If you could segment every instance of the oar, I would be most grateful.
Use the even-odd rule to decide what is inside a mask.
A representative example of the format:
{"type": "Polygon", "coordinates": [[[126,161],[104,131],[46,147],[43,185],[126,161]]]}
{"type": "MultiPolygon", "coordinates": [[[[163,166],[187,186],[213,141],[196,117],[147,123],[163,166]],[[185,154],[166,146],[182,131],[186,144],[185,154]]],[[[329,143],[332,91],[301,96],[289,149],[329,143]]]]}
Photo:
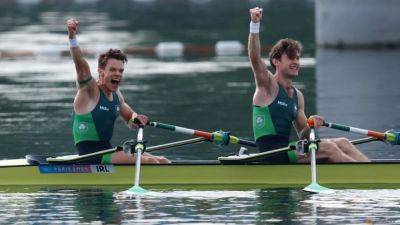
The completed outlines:
{"type": "Polygon", "coordinates": [[[168,143],[159,145],[153,146],[146,148],[146,152],[150,152],[162,150],[167,149],[174,147],[177,147],[192,144],[198,143],[206,141],[206,139],[202,137],[197,137],[199,138],[194,138],[185,140],[168,143]]]}
{"type": "Polygon", "coordinates": [[[148,122],[147,126],[148,125],[157,128],[173,131],[179,133],[198,137],[202,137],[209,141],[222,143],[226,145],[231,144],[237,144],[247,146],[256,147],[256,143],[252,141],[241,139],[228,133],[224,132],[223,133],[217,132],[209,132],[191,129],[164,123],[156,122],[148,122]]]}
{"type": "Polygon", "coordinates": [[[370,137],[373,137],[383,141],[391,143],[393,145],[400,145],[400,140],[399,133],[397,132],[384,132],[386,133],[381,132],[363,129],[353,127],[340,124],[323,122],[325,123],[322,125],[333,129],[345,131],[359,134],[366,135],[370,137]]]}
{"type": "Polygon", "coordinates": [[[136,153],[135,172],[134,186],[127,190],[126,192],[136,195],[144,195],[148,193],[149,191],[139,186],[140,180],[140,179],[141,157],[142,153],[145,149],[145,144],[143,140],[143,126],[139,126],[136,143],[134,148],[136,153]]]}
{"type": "MultiPolygon", "coordinates": [[[[47,162],[52,163],[66,163],[79,162],[93,158],[101,156],[106,154],[110,154],[116,152],[124,150],[121,146],[117,146],[117,147],[96,152],[78,156],[74,155],[63,156],[59,157],[50,157],[46,158],[47,162]]],[[[206,141],[206,139],[202,138],[194,138],[190,139],[184,140],[153,146],[149,146],[151,147],[146,148],[146,152],[151,152],[155,151],[168,149],[174,147],[182,146],[201,142],[206,141]]]]}
{"type": "Polygon", "coordinates": [[[310,131],[309,142],[310,140],[309,149],[311,156],[310,162],[311,164],[311,184],[304,188],[303,190],[308,192],[315,193],[325,193],[327,194],[334,193],[334,190],[322,186],[317,183],[316,159],[316,152],[318,148],[315,137],[315,131],[314,124],[309,123],[310,131]]]}
{"type": "Polygon", "coordinates": [[[350,140],[350,144],[351,143],[354,145],[362,144],[374,141],[381,141],[381,140],[371,137],[367,137],[363,138],[353,140],[350,140]]]}
{"type": "MultiPolygon", "coordinates": [[[[257,160],[264,159],[273,156],[278,153],[287,152],[287,151],[296,150],[296,152],[298,147],[296,143],[296,146],[289,146],[281,148],[265,151],[266,152],[248,154],[242,155],[238,155],[224,156],[218,157],[218,160],[225,164],[231,163],[244,162],[253,162],[257,160]]],[[[352,140],[350,140],[350,143],[357,145],[379,140],[379,139],[374,138],[370,137],[365,137],[367,138],[363,138],[352,140]]],[[[302,141],[298,141],[297,143],[301,142],[302,141]]]]}

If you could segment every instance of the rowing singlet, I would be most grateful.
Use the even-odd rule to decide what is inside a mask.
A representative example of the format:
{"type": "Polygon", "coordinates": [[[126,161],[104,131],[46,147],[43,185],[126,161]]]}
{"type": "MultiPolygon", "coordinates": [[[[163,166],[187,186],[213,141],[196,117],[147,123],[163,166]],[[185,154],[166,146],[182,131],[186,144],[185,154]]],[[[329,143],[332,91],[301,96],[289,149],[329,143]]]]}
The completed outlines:
{"type": "MultiPolygon", "coordinates": [[[[253,129],[254,135],[257,145],[257,149],[261,152],[284,147],[287,147],[289,143],[289,139],[292,127],[292,123],[297,117],[298,104],[297,91],[293,86],[293,96],[291,99],[280,84],[278,94],[274,101],[270,105],[262,107],[253,105],[253,129]]],[[[268,161],[275,162],[290,162],[289,157],[287,153],[281,153],[268,158],[268,161]]]]}
{"type": "Polygon", "coordinates": [[[100,95],[99,100],[95,108],[90,112],[85,114],[79,115],[73,112],[73,134],[74,142],[78,149],[79,155],[86,154],[97,151],[106,149],[111,147],[110,141],[113,135],[114,123],[119,114],[120,108],[120,102],[118,96],[114,91],[112,94],[113,98],[112,102],[108,100],[102,90],[100,90],[100,95]]]}

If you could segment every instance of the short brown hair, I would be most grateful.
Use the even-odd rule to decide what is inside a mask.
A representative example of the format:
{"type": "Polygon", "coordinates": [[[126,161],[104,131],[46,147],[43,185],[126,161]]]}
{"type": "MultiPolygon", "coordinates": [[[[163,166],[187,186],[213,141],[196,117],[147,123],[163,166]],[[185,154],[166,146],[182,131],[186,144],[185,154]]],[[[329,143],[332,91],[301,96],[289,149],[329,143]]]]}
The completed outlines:
{"type": "Polygon", "coordinates": [[[273,63],[273,59],[278,59],[279,61],[284,53],[285,53],[289,56],[288,57],[292,59],[296,56],[296,52],[297,53],[301,54],[302,46],[300,42],[293,39],[287,38],[278,41],[271,49],[269,53],[269,58],[271,66],[272,66],[275,71],[276,67],[273,63]]]}
{"type": "Polygon", "coordinates": [[[114,59],[123,61],[125,64],[128,60],[127,61],[127,57],[121,50],[117,49],[109,49],[108,51],[100,55],[98,59],[98,67],[103,69],[106,67],[108,59],[114,59]]]}

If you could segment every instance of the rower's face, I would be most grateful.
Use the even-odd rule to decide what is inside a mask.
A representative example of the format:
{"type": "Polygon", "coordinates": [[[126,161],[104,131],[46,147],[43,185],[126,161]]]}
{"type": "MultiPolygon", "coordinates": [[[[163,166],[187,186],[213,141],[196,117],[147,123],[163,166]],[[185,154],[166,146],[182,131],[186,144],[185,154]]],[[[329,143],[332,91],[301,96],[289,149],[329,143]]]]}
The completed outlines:
{"type": "Polygon", "coordinates": [[[280,72],[282,74],[286,75],[290,77],[294,77],[298,76],[300,67],[300,55],[297,51],[296,53],[294,53],[289,56],[285,53],[282,56],[279,62],[278,63],[277,68],[280,72]]]}
{"type": "Polygon", "coordinates": [[[103,78],[101,82],[104,86],[104,87],[113,92],[117,91],[120,83],[122,80],[122,78],[124,70],[124,62],[120,60],[114,59],[109,59],[104,69],[100,69],[99,72],[100,72],[100,76],[103,78]]]}

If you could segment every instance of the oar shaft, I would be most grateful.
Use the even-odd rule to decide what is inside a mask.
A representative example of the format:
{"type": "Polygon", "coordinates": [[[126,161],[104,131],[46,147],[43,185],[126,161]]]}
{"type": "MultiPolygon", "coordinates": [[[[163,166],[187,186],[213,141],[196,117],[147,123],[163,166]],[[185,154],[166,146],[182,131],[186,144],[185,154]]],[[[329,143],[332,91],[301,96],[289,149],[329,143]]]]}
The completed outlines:
{"type": "MultiPolygon", "coordinates": [[[[209,132],[182,127],[164,123],[156,122],[149,122],[148,125],[154,127],[162,129],[168,130],[179,133],[193,136],[205,138],[206,140],[213,141],[224,141],[224,137],[221,133],[213,132],[214,133],[209,132]]],[[[232,135],[229,135],[229,143],[234,144],[238,144],[247,146],[256,147],[256,143],[252,141],[246,140],[244,140],[232,135]]]]}
{"type": "MultiPolygon", "coordinates": [[[[322,125],[330,128],[344,131],[349,132],[365,135],[379,139],[390,143],[393,145],[400,145],[400,133],[392,131],[393,132],[381,132],[369,130],[358,128],[353,127],[335,123],[329,123],[324,121],[322,125]]],[[[310,127],[314,127],[314,120],[310,117],[307,121],[307,125],[310,127]]]]}
{"type": "Polygon", "coordinates": [[[199,138],[195,138],[186,140],[178,141],[170,143],[163,144],[154,146],[151,146],[146,148],[146,152],[150,152],[154,151],[167,149],[169,148],[182,146],[190,144],[198,143],[206,141],[207,140],[202,137],[197,137],[199,138]]]}
{"type": "Polygon", "coordinates": [[[309,140],[310,142],[309,149],[311,153],[311,157],[310,161],[311,163],[311,167],[312,183],[317,183],[317,179],[316,164],[316,151],[318,150],[318,146],[316,145],[315,134],[315,129],[312,127],[310,131],[310,135],[309,140]]]}
{"type": "Polygon", "coordinates": [[[351,140],[350,139],[350,143],[352,143],[354,145],[362,144],[374,141],[378,141],[379,139],[372,137],[368,137],[359,139],[351,140]]]}
{"type": "Polygon", "coordinates": [[[375,131],[357,128],[334,123],[330,123],[324,122],[323,126],[330,127],[330,128],[349,132],[365,135],[372,137],[395,144],[400,144],[400,140],[398,136],[398,133],[395,134],[390,132],[386,132],[386,133],[375,131]]]}
{"type": "Polygon", "coordinates": [[[144,151],[143,134],[143,129],[141,126],[138,131],[137,138],[137,143],[135,147],[136,153],[135,172],[134,187],[139,187],[140,179],[141,158],[141,157],[143,149],[144,151]]]}
{"type": "Polygon", "coordinates": [[[349,126],[341,125],[343,124],[330,123],[324,122],[323,126],[325,126],[334,129],[350,132],[359,134],[366,135],[372,137],[374,137],[378,139],[385,140],[387,135],[385,133],[374,131],[363,129],[358,128],[349,126]]]}

